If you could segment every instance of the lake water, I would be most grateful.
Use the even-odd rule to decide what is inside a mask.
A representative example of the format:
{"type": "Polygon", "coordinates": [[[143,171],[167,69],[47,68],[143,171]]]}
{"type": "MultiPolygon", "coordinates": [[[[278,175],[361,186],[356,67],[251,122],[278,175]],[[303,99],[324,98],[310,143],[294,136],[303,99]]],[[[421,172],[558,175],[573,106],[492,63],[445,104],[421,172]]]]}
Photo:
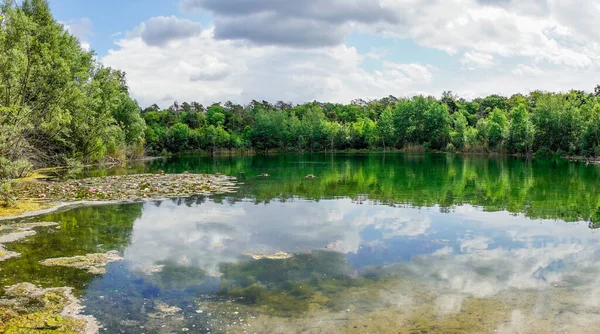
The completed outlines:
{"type": "Polygon", "coordinates": [[[595,228],[600,220],[600,167],[577,163],[447,155],[367,154],[320,154],[214,158],[193,156],[156,160],[121,168],[83,171],[86,176],[164,171],[168,173],[220,173],[236,176],[241,184],[237,194],[179,199],[145,203],[80,207],[25,220],[58,222],[61,226],[37,228],[38,234],[6,247],[23,255],[0,263],[0,279],[4,286],[26,281],[47,287],[72,286],[83,301],[87,313],[96,316],[106,333],[547,333],[597,333],[600,323],[600,236],[595,228]],[[105,274],[91,274],[82,269],[40,266],[39,261],[50,258],[111,251],[118,250],[125,260],[109,264],[105,274]]]}

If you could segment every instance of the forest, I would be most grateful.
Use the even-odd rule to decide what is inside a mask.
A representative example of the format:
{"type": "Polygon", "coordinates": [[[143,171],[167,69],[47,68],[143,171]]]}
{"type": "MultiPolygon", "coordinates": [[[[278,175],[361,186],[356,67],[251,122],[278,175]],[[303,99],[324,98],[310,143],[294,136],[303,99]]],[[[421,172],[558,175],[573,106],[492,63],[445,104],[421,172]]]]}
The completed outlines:
{"type": "MultiPolygon", "coordinates": [[[[313,102],[298,104],[283,102],[252,101],[244,106],[227,101],[204,106],[197,102],[176,102],[164,109],[155,104],[143,110],[130,95],[124,72],[101,65],[93,51],[83,49],[78,39],[53,17],[47,0],[2,0],[0,11],[0,181],[26,176],[35,168],[49,166],[67,166],[112,161],[119,162],[136,157],[192,151],[218,152],[228,150],[260,152],[365,150],[382,151],[402,150],[410,152],[431,151],[514,154],[523,155],[600,157],[600,84],[591,92],[575,90],[559,93],[534,91],[526,95],[516,94],[509,97],[494,95],[468,100],[446,91],[440,96],[389,97],[373,100],[355,100],[348,104],[313,102]]],[[[8,182],[0,182],[0,196],[8,191],[8,182]]]]}
{"type": "Polygon", "coordinates": [[[403,98],[391,96],[375,100],[355,100],[348,104],[312,102],[297,105],[281,102],[253,101],[245,106],[229,102],[212,104],[206,108],[197,102],[175,103],[164,111],[155,104],[141,111],[146,124],[145,137],[147,148],[152,154],[198,150],[212,152],[225,149],[240,149],[261,152],[272,150],[284,151],[401,150],[410,152],[433,151],[550,156],[554,155],[600,157],[600,85],[592,93],[574,90],[564,93],[534,91],[527,95],[515,94],[510,97],[495,95],[468,100],[445,91],[440,98],[429,96],[418,96],[403,98]]]}

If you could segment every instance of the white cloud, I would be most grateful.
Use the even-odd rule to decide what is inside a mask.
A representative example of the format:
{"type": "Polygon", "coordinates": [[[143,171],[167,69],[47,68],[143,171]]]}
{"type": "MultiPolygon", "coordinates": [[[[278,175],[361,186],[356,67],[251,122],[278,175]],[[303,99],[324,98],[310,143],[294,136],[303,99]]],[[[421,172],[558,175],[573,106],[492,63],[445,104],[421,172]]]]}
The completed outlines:
{"type": "Polygon", "coordinates": [[[519,76],[533,75],[537,75],[542,73],[542,70],[540,69],[536,66],[530,66],[522,64],[518,64],[518,66],[513,70],[510,72],[512,73],[519,76]]]}
{"type": "Polygon", "coordinates": [[[481,53],[474,51],[472,52],[467,52],[461,57],[460,61],[464,68],[471,70],[480,69],[485,69],[493,67],[495,65],[494,56],[490,54],[481,53]]]}
{"type": "Polygon", "coordinates": [[[212,18],[212,26],[202,27],[199,23],[171,16],[151,18],[116,41],[118,47],[102,59],[106,64],[125,70],[128,74],[132,93],[145,105],[157,102],[167,105],[171,99],[192,100],[208,103],[228,100],[245,103],[253,99],[274,101],[281,100],[300,103],[315,100],[346,102],[356,98],[376,98],[389,95],[404,96],[419,92],[438,96],[442,91],[469,92],[469,98],[494,93],[509,94],[537,89],[551,90],[590,89],[596,85],[600,67],[600,10],[595,2],[580,0],[451,0],[447,1],[415,0],[342,1],[338,0],[315,0],[311,2],[247,1],[186,0],[182,2],[184,10],[201,9],[212,18]],[[440,61],[443,67],[436,63],[394,62],[388,60],[396,55],[380,45],[363,54],[347,43],[346,38],[353,32],[381,35],[390,38],[408,38],[420,46],[446,51],[448,59],[440,61]],[[365,69],[364,59],[377,66],[365,69]],[[451,63],[457,57],[459,64],[451,63]]]}
{"type": "Polygon", "coordinates": [[[384,61],[382,71],[367,71],[361,66],[365,57],[354,48],[343,45],[313,49],[299,49],[271,46],[259,46],[233,41],[214,39],[214,29],[204,29],[200,33],[189,36],[181,36],[168,42],[150,43],[144,40],[143,31],[148,25],[144,23],[136,30],[117,42],[119,49],[110,51],[102,60],[105,64],[127,71],[129,85],[133,94],[143,105],[155,103],[167,105],[173,97],[179,100],[194,100],[207,103],[229,100],[243,104],[253,99],[275,101],[280,100],[298,102],[317,100],[348,102],[357,97],[376,98],[390,94],[404,95],[424,87],[434,79],[430,67],[414,63],[404,64],[384,61]]]}
{"type": "Polygon", "coordinates": [[[72,20],[65,22],[58,21],[63,25],[64,29],[77,38],[80,42],[82,48],[87,51],[91,51],[91,46],[88,41],[89,37],[93,35],[93,23],[89,18],[85,17],[76,20],[72,20]]]}

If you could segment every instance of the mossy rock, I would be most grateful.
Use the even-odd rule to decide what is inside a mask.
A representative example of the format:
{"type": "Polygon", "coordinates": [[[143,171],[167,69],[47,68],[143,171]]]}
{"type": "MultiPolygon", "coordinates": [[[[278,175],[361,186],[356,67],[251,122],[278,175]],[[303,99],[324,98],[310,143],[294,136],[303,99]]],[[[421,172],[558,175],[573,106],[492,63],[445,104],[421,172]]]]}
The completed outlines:
{"type": "Polygon", "coordinates": [[[88,270],[87,271],[92,274],[102,274],[106,272],[105,268],[109,263],[122,260],[117,251],[110,251],[106,253],[98,253],[79,256],[47,259],[39,263],[45,266],[56,266],[69,267],[88,270]]]}
{"type": "Polygon", "coordinates": [[[6,288],[6,297],[0,300],[6,307],[0,307],[0,333],[98,333],[98,326],[94,317],[81,315],[80,312],[83,308],[77,299],[72,293],[72,289],[67,287],[43,289],[30,283],[21,283],[6,288]]]}
{"type": "Polygon", "coordinates": [[[71,318],[63,317],[51,312],[38,312],[15,317],[9,320],[6,324],[4,329],[4,333],[9,334],[25,334],[48,333],[84,333],[86,325],[84,321],[71,318]]]}

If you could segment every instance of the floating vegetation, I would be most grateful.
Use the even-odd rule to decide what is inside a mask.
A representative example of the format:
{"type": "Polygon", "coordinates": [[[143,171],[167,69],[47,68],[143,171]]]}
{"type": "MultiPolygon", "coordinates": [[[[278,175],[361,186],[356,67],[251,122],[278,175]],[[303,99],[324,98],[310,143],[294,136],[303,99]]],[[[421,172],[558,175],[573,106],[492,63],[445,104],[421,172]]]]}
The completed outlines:
{"type": "Polygon", "coordinates": [[[109,263],[119,261],[123,259],[118,253],[117,251],[110,251],[106,253],[87,254],[83,256],[78,256],[47,259],[39,263],[45,266],[55,266],[70,267],[87,270],[90,274],[103,274],[107,271],[105,268],[109,263]]]}
{"type": "Polygon", "coordinates": [[[61,182],[23,182],[16,185],[15,191],[19,199],[39,199],[68,202],[73,201],[124,201],[146,199],[157,199],[198,195],[208,195],[218,193],[233,193],[236,189],[235,178],[222,175],[196,174],[185,173],[181,174],[160,174],[146,174],[99,177],[80,180],[72,180],[61,182]]]}
{"type": "Polygon", "coordinates": [[[273,254],[266,254],[254,253],[246,252],[241,254],[244,255],[251,257],[256,260],[267,259],[275,260],[288,259],[294,256],[288,253],[280,251],[273,254]]]}
{"type": "Polygon", "coordinates": [[[98,333],[98,325],[94,317],[84,316],[80,314],[83,308],[76,297],[72,294],[72,289],[67,287],[43,289],[29,283],[20,283],[6,288],[6,297],[0,300],[0,332],[9,334],[14,333],[98,333]]]}

